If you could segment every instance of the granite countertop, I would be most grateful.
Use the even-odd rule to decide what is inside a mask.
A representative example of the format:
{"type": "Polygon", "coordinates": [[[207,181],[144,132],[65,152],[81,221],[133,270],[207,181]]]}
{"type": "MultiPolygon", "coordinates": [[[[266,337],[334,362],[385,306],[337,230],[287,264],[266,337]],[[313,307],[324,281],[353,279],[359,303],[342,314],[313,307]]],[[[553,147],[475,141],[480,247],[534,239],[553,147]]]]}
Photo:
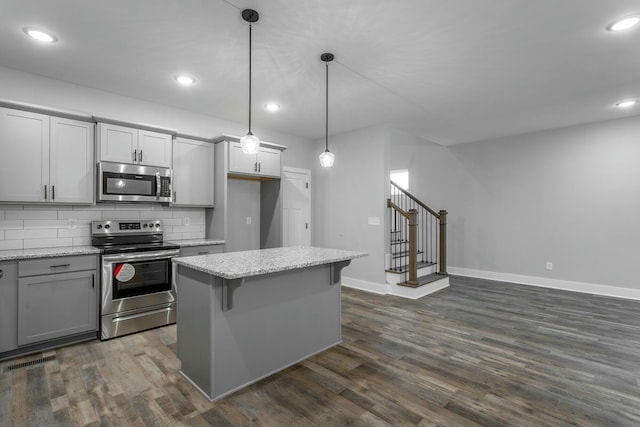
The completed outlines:
{"type": "Polygon", "coordinates": [[[0,261],[20,260],[29,259],[66,256],[91,255],[101,254],[100,249],[90,246],[76,246],[74,247],[60,247],[42,248],[24,249],[4,250],[0,250],[0,261]]]}
{"type": "Polygon", "coordinates": [[[224,244],[225,242],[224,240],[208,239],[187,239],[183,240],[170,240],[167,242],[179,245],[181,247],[189,247],[198,246],[215,245],[224,244]]]}
{"type": "Polygon", "coordinates": [[[332,263],[367,256],[366,252],[351,251],[323,248],[297,246],[293,247],[276,248],[239,252],[234,252],[186,257],[178,257],[173,259],[176,264],[184,266],[226,279],[235,279],[295,269],[332,263]]]}

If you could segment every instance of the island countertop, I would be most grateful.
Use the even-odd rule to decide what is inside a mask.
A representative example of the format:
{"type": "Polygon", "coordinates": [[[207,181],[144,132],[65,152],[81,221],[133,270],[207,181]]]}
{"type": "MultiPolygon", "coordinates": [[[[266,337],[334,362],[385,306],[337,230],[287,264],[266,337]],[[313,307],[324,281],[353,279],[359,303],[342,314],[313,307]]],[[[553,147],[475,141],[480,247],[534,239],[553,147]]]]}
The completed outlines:
{"type": "Polygon", "coordinates": [[[172,258],[176,264],[226,279],[236,279],[284,271],[344,261],[367,256],[367,252],[351,251],[314,247],[295,246],[289,247],[205,255],[172,258]]]}

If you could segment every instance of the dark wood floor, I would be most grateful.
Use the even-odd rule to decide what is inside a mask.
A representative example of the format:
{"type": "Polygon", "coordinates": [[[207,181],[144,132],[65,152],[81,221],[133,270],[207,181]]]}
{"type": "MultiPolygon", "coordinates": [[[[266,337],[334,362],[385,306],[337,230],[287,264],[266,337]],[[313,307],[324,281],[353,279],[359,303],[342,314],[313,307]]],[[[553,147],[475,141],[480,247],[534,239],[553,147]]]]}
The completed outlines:
{"type": "Polygon", "coordinates": [[[57,357],[52,361],[6,372],[6,366],[34,358],[15,359],[0,365],[0,426],[102,425],[107,426],[241,425],[248,426],[348,425],[491,426],[640,426],[640,302],[463,278],[451,278],[452,287],[417,301],[374,295],[348,289],[343,289],[343,343],[212,405],[178,375],[179,363],[175,355],[175,326],[171,326],[105,342],[91,342],[44,353],[57,357]]]}

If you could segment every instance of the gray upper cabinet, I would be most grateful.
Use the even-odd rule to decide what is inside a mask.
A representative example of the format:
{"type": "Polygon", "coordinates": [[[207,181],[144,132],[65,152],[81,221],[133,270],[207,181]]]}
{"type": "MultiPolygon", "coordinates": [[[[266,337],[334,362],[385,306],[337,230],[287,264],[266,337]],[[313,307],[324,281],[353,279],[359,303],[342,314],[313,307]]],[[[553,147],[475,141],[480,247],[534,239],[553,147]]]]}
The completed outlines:
{"type": "Polygon", "coordinates": [[[171,168],[172,160],[172,135],[170,134],[134,128],[108,123],[98,123],[98,136],[99,160],[112,162],[171,168]]]}
{"type": "Polygon", "coordinates": [[[18,265],[19,276],[18,281],[18,318],[17,341],[18,347],[87,332],[97,331],[97,306],[98,284],[96,274],[97,256],[77,256],[75,257],[62,257],[20,261],[18,265]],[[42,274],[48,271],[56,271],[56,273],[42,274]]]}
{"type": "Polygon", "coordinates": [[[51,117],[50,128],[50,179],[51,191],[50,202],[77,204],[93,203],[95,194],[94,183],[95,176],[94,145],[95,124],[55,117],[51,117]]]}
{"type": "Polygon", "coordinates": [[[266,177],[279,178],[281,175],[281,150],[264,146],[260,146],[258,153],[254,155],[243,153],[240,142],[234,141],[229,141],[229,173],[236,174],[249,175],[257,177],[266,177]]]}
{"type": "Polygon", "coordinates": [[[214,143],[178,137],[173,141],[173,187],[174,191],[173,200],[173,205],[186,206],[214,207],[214,143]]]}
{"type": "Polygon", "coordinates": [[[59,203],[90,204],[94,203],[94,123],[68,119],[32,112],[0,107],[0,202],[37,203],[59,203]]]}

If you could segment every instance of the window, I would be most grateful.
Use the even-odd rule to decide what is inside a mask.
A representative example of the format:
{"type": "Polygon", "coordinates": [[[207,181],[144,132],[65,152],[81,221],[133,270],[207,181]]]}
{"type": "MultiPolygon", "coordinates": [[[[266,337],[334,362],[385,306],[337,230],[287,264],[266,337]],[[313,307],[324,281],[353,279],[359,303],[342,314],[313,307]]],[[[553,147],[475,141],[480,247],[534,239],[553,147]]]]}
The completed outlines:
{"type": "MultiPolygon", "coordinates": [[[[409,172],[406,168],[402,170],[394,170],[390,172],[390,180],[403,189],[409,191],[409,172]]],[[[400,192],[393,186],[391,188],[391,194],[394,195],[400,192]]]]}

